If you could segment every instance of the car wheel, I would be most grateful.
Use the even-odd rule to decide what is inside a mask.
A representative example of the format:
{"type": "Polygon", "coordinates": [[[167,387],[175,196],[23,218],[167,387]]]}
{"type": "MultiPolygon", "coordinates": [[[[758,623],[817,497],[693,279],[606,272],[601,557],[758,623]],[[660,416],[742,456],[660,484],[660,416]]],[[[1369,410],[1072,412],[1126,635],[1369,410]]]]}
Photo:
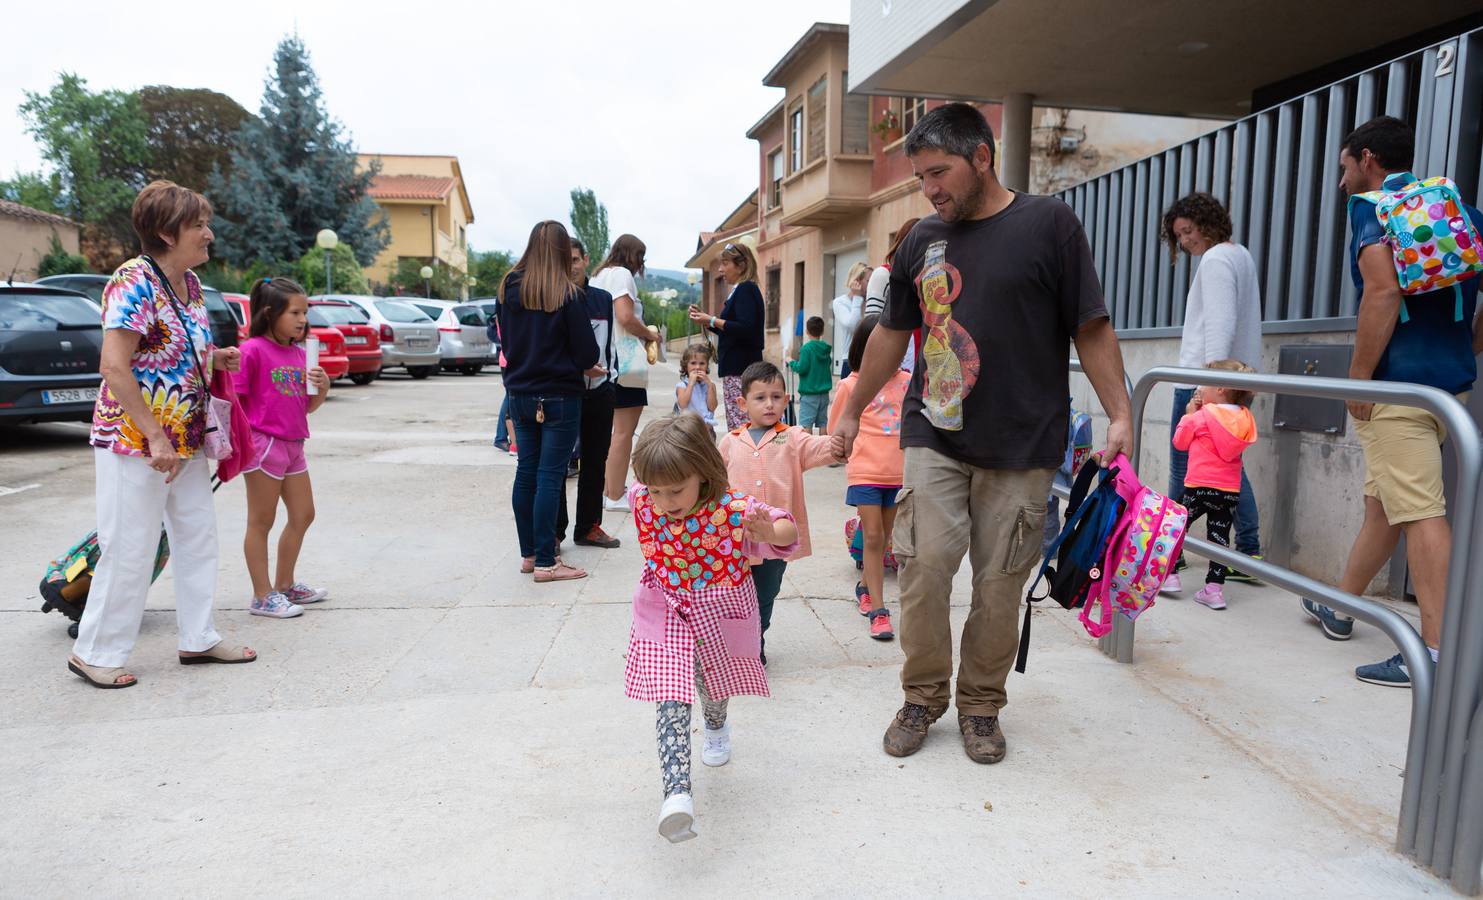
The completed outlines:
{"type": "Polygon", "coordinates": [[[420,380],[426,379],[438,372],[440,366],[424,366],[408,367],[408,373],[413,379],[420,380]]]}
{"type": "Polygon", "coordinates": [[[376,379],[379,374],[378,372],[365,372],[363,373],[354,373],[349,376],[353,383],[359,385],[367,385],[376,379]]]}

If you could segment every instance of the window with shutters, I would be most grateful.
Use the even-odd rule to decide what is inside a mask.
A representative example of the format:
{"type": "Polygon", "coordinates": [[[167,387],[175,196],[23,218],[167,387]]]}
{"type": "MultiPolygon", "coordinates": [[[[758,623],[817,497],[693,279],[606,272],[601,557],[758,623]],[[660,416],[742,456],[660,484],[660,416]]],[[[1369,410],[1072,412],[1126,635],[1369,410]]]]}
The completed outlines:
{"type": "Polygon", "coordinates": [[[782,149],[780,148],[768,155],[768,172],[767,209],[773,209],[779,206],[781,201],[781,182],[784,176],[783,168],[782,149]]]}
{"type": "Polygon", "coordinates": [[[766,278],[767,291],[765,297],[765,328],[769,330],[779,329],[781,284],[781,267],[774,266],[767,269],[766,278]]]}
{"type": "MultiPolygon", "coordinates": [[[[865,154],[869,152],[870,116],[870,96],[852,93],[844,95],[842,123],[842,139],[841,152],[847,154],[865,154]]],[[[848,84],[846,71],[844,75],[844,83],[848,84]]]]}
{"type": "Polygon", "coordinates": [[[811,163],[816,160],[823,158],[826,152],[826,140],[828,113],[827,94],[827,76],[823,76],[807,91],[806,104],[807,144],[806,163],[811,163]]]}
{"type": "Polygon", "coordinates": [[[788,120],[788,147],[789,151],[788,168],[789,174],[794,173],[803,168],[803,121],[804,113],[802,103],[797,103],[789,113],[788,120]]]}

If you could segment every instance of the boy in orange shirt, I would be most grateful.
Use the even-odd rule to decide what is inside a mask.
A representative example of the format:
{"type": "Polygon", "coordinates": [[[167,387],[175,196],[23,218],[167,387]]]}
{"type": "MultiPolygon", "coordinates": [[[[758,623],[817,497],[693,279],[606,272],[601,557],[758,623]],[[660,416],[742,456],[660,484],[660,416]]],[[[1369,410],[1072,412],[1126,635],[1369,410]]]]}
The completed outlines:
{"type": "Polygon", "coordinates": [[[799,537],[798,548],[785,559],[750,560],[757,595],[763,641],[760,661],[765,665],[765,635],[787,563],[810,555],[811,549],[802,472],[836,462],[829,436],[813,434],[799,426],[786,426],[779,421],[789,399],[780,369],[765,361],[748,365],[741,377],[741,401],[749,423],[722,436],[718,448],[725,463],[731,486],[773,507],[789,511],[796,520],[799,537]]]}
{"type": "MultiPolygon", "coordinates": [[[[868,617],[871,638],[891,641],[894,637],[889,614],[883,603],[884,556],[895,519],[897,496],[903,483],[904,454],[900,444],[902,408],[912,373],[899,369],[861,414],[859,432],[847,464],[847,504],[858,508],[862,535],[863,583],[857,581],[856,592],[859,613],[868,617]]],[[[864,318],[856,329],[848,354],[851,374],[840,382],[830,414],[831,434],[856,385],[866,346],[879,317],[872,315],[864,318]]]]}

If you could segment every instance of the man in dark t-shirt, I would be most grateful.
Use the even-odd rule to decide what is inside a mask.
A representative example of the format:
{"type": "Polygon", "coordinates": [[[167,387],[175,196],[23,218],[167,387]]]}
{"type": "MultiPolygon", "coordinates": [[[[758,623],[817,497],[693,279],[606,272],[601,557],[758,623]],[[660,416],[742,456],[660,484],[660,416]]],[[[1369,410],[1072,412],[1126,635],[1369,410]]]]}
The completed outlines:
{"type": "MultiPolygon", "coordinates": [[[[578,545],[610,549],[620,547],[620,540],[606,533],[601,527],[602,497],[606,463],[610,448],[615,402],[614,376],[615,364],[613,299],[610,293],[587,283],[588,255],[580,241],[572,238],[572,278],[583,287],[585,304],[600,353],[597,365],[586,372],[585,390],[582,398],[580,430],[576,450],[579,467],[574,538],[578,545]]],[[[565,537],[569,522],[564,483],[555,534],[558,547],[565,537]]]]}
{"type": "Polygon", "coordinates": [[[862,411],[898,368],[914,328],[923,331],[901,421],[905,468],[893,538],[895,555],[905,561],[900,578],[903,705],[883,737],[886,753],[905,757],[921,747],[929,726],[947,710],[952,672],[952,636],[948,613],[953,579],[967,552],[973,567],[973,603],[962,636],[956,703],[966,753],[977,763],[998,763],[1007,750],[997,715],[1006,702],[1005,681],[1016,654],[1019,596],[1039,548],[1050,484],[1062,460],[1069,412],[1069,345],[1072,341],[1109,418],[1106,458],[1131,448],[1131,417],[1121,357],[1084,231],[1071,209],[1059,199],[1010,192],[994,176],[993,134],[977,107],[952,103],[930,111],[909,133],[904,149],[936,213],[919,221],[896,251],[886,309],[868,345],[858,384],[834,431],[837,454],[849,455],[862,411]]]}

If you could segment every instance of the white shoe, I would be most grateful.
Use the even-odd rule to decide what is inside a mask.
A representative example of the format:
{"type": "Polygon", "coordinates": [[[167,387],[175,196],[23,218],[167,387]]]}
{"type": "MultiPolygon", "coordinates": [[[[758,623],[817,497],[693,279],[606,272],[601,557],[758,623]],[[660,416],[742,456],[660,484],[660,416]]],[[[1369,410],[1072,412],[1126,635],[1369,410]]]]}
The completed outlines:
{"type": "Polygon", "coordinates": [[[702,753],[702,762],[707,766],[716,767],[724,765],[729,761],[731,753],[730,732],[729,723],[714,731],[708,725],[704,730],[704,741],[702,753]]]}
{"type": "Polygon", "coordinates": [[[693,799],[689,793],[677,793],[666,798],[661,807],[658,829],[660,834],[672,843],[677,843],[697,837],[693,829],[694,817],[693,799]]]}
{"type": "Polygon", "coordinates": [[[613,500],[605,496],[603,498],[604,509],[607,511],[631,511],[626,491],[624,495],[617,500],[613,500]]]}

